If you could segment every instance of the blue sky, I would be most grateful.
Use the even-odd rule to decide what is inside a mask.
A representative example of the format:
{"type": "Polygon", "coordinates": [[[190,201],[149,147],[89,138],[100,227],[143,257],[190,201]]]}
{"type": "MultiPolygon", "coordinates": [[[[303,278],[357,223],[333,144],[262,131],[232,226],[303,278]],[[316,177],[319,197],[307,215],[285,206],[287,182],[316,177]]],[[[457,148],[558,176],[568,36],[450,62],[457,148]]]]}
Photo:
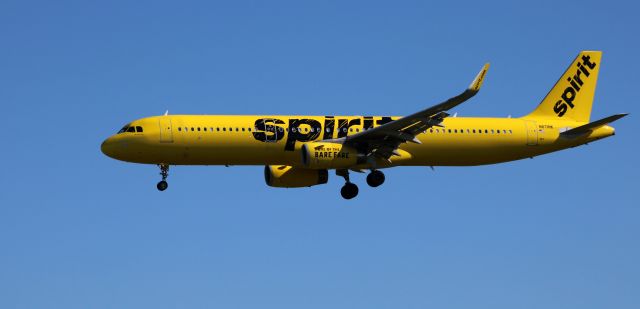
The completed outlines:
{"type": "Polygon", "coordinates": [[[516,308],[637,308],[640,301],[640,269],[637,142],[638,122],[638,6],[631,1],[531,2],[295,1],[168,2],[164,1],[4,1],[0,2],[0,103],[3,110],[0,193],[0,307],[5,308],[516,308]],[[176,167],[171,170],[169,190],[160,194],[154,187],[159,177],[156,167],[122,163],[100,154],[100,142],[130,120],[165,113],[222,114],[357,114],[405,115],[439,102],[463,90],[486,61],[493,63],[481,93],[455,110],[461,116],[523,116],[536,106],[577,53],[584,49],[604,50],[592,119],[626,111],[633,114],[615,123],[617,136],[585,146],[524,161],[482,167],[400,168],[387,170],[387,183],[375,190],[364,185],[364,175],[353,176],[362,189],[356,200],[345,201],[338,195],[342,180],[333,176],[326,186],[301,189],[275,189],[265,186],[261,167],[176,167]]]}

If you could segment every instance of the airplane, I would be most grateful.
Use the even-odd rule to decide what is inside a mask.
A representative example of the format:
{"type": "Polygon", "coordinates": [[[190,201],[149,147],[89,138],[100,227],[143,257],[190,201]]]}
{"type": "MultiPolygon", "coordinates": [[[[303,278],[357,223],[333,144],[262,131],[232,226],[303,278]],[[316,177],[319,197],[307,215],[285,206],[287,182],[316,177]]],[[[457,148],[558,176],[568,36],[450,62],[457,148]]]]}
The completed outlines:
{"type": "Polygon", "coordinates": [[[486,63],[467,89],[460,94],[441,103],[404,117],[378,116],[190,115],[169,115],[155,116],[132,121],[102,143],[101,150],[105,155],[121,161],[158,165],[162,180],[156,185],[159,191],[166,191],[169,167],[173,165],[264,165],[264,175],[267,186],[287,188],[308,187],[327,183],[330,169],[346,181],[340,191],[343,199],[352,199],[358,195],[358,186],[350,181],[350,172],[369,172],[365,180],[370,187],[379,187],[386,179],[381,169],[399,166],[466,166],[492,164],[528,158],[581,145],[615,135],[615,129],[608,124],[628,114],[616,114],[590,123],[591,110],[602,56],[601,51],[582,51],[536,108],[531,113],[519,118],[469,118],[452,116],[447,112],[476,95],[483,83],[490,64],[486,63]]]}

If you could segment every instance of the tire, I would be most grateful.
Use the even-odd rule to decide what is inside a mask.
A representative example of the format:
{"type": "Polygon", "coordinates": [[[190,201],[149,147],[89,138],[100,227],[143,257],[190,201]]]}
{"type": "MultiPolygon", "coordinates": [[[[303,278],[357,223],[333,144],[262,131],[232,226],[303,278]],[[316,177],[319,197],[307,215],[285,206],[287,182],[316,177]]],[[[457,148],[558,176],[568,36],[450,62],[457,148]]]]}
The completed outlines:
{"type": "Polygon", "coordinates": [[[341,189],[341,194],[343,198],[348,200],[353,198],[357,196],[358,194],[359,189],[358,189],[357,185],[356,185],[352,183],[346,183],[341,189]]]}
{"type": "Polygon", "coordinates": [[[383,172],[376,170],[374,170],[367,175],[366,180],[368,185],[372,187],[377,187],[383,184],[385,180],[385,176],[383,172]]]}
{"type": "Polygon", "coordinates": [[[163,180],[163,181],[158,182],[157,187],[157,188],[159,191],[163,191],[167,189],[168,188],[168,184],[167,182],[163,180]]]}

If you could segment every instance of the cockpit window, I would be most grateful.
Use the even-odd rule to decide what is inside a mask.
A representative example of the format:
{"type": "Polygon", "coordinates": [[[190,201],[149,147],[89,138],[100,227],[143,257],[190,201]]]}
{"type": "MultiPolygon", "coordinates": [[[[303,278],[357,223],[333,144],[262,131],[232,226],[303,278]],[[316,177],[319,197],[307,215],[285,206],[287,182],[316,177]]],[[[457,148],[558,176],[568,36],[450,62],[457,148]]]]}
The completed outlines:
{"type": "Polygon", "coordinates": [[[136,126],[136,132],[141,133],[143,132],[143,128],[140,126],[136,126]]]}
{"type": "Polygon", "coordinates": [[[135,132],[135,127],[131,126],[133,127],[129,127],[127,130],[127,132],[135,132]]]}
{"type": "Polygon", "coordinates": [[[126,126],[125,126],[116,133],[119,134],[126,132],[129,127],[127,124],[126,126]]]}

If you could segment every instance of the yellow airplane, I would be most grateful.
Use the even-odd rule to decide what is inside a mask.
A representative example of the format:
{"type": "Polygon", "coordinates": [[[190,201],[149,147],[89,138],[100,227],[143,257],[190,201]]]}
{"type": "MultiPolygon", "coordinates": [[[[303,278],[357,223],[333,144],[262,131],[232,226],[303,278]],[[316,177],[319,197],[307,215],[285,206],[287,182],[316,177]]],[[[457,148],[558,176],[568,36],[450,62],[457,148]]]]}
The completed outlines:
{"type": "Polygon", "coordinates": [[[168,188],[167,180],[169,165],[263,165],[267,186],[288,188],[311,186],[328,183],[328,170],[335,170],[346,182],[341,191],[342,198],[351,199],[358,195],[358,187],[349,180],[349,171],[361,172],[371,170],[366,179],[369,186],[378,187],[386,180],[380,169],[397,166],[468,166],[499,163],[532,157],[580,145],[614,135],[616,131],[608,124],[628,114],[619,114],[589,123],[592,105],[601,59],[601,51],[582,51],[534,111],[520,118],[467,118],[451,116],[446,112],[476,95],[482,86],[489,64],[485,65],[467,89],[459,95],[439,104],[405,117],[371,116],[295,116],[168,115],[149,117],[133,121],[102,143],[101,151],[111,158],[134,163],[155,164],[160,167],[162,179],[156,186],[161,192],[168,188]]]}

